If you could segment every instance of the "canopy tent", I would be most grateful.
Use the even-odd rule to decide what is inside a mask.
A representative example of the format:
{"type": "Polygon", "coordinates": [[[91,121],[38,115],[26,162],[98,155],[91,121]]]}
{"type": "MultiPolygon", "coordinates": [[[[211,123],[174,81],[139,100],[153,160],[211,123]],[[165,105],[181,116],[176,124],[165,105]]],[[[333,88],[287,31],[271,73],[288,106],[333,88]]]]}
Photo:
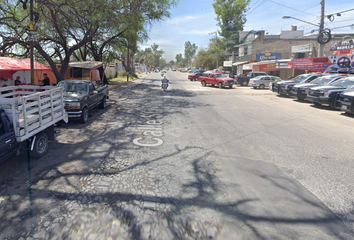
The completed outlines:
{"type": "MultiPolygon", "coordinates": [[[[29,58],[24,59],[20,59],[7,57],[0,57],[0,71],[10,71],[14,72],[19,71],[31,71],[30,60],[29,58]]],[[[52,68],[49,67],[36,61],[34,61],[34,70],[39,71],[52,71],[52,68]]]]}
{"type": "MultiPolygon", "coordinates": [[[[16,76],[21,76],[21,81],[26,82],[30,81],[30,74],[31,66],[29,58],[25,59],[21,59],[8,57],[0,57],[0,86],[3,86],[5,84],[10,86],[14,84],[13,81],[16,76]],[[28,79],[25,81],[23,80],[28,79]]],[[[52,73],[52,68],[38,62],[39,61],[34,61],[35,81],[36,83],[40,79],[42,79],[42,74],[45,73],[49,74],[52,73]]]]}

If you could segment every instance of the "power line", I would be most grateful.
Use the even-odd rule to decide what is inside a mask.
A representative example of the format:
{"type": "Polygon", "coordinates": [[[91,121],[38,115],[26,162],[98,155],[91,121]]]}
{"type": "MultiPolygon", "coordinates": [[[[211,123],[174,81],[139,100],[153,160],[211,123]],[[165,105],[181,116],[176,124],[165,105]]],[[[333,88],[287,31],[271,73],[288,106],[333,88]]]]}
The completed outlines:
{"type": "Polygon", "coordinates": [[[288,6],[284,4],[279,3],[272,0],[267,0],[275,4],[277,4],[284,7],[294,10],[298,12],[304,13],[309,15],[314,16],[313,14],[308,13],[304,11],[299,10],[292,7],[288,6]]]}

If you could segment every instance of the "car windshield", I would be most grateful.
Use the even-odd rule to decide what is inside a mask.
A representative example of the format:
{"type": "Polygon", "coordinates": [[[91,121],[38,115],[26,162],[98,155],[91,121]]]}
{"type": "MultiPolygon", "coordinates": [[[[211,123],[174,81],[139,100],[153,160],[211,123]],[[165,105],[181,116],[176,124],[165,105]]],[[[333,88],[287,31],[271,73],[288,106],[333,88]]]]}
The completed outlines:
{"type": "Polygon", "coordinates": [[[58,85],[59,87],[63,87],[64,88],[64,92],[86,92],[86,84],[84,83],[80,83],[66,82],[62,82],[64,81],[58,83],[58,85]]]}
{"type": "Polygon", "coordinates": [[[336,81],[329,85],[332,86],[341,87],[348,88],[354,85],[354,79],[352,78],[345,78],[341,79],[337,81],[336,81]]]}
{"type": "Polygon", "coordinates": [[[300,75],[292,79],[291,80],[291,81],[300,82],[298,83],[306,81],[308,79],[309,75],[300,75]]]}
{"type": "Polygon", "coordinates": [[[341,78],[340,77],[335,75],[330,75],[332,76],[323,76],[318,78],[311,82],[312,83],[322,85],[326,85],[331,81],[337,78],[341,78]]]}
{"type": "Polygon", "coordinates": [[[217,79],[218,78],[222,78],[229,77],[229,75],[227,74],[216,74],[217,79]]]}

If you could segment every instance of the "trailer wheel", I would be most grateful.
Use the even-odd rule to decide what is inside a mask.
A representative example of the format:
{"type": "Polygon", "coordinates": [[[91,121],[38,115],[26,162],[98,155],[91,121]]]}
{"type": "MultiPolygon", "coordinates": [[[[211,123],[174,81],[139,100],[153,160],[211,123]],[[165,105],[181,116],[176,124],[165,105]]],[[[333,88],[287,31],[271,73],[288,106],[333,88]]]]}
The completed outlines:
{"type": "Polygon", "coordinates": [[[39,158],[46,154],[47,150],[48,152],[49,143],[47,134],[44,132],[40,132],[40,133],[36,135],[35,141],[34,144],[33,149],[31,152],[31,156],[34,158],[39,158]]]}

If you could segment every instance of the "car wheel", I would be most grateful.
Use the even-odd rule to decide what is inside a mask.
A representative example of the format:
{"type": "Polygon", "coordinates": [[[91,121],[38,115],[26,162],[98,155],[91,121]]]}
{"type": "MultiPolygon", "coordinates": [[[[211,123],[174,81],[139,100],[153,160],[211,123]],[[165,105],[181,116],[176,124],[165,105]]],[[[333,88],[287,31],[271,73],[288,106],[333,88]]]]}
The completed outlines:
{"type": "Polygon", "coordinates": [[[105,109],[107,106],[106,97],[104,97],[99,105],[100,110],[101,109],[105,109]]]}
{"type": "Polygon", "coordinates": [[[42,133],[37,134],[35,140],[33,151],[31,152],[31,156],[34,158],[39,158],[43,156],[47,152],[49,145],[48,137],[46,133],[44,132],[40,132],[42,133]]]}
{"type": "Polygon", "coordinates": [[[244,80],[241,85],[243,86],[247,86],[248,84],[249,83],[245,80],[244,80]]]}
{"type": "Polygon", "coordinates": [[[265,87],[265,85],[264,84],[260,84],[259,87],[259,89],[264,89],[265,87]]]}
{"type": "Polygon", "coordinates": [[[218,86],[221,90],[222,86],[222,83],[218,83],[218,86]]]}
{"type": "Polygon", "coordinates": [[[87,108],[83,108],[82,113],[80,118],[80,122],[82,123],[86,123],[88,119],[89,114],[88,113],[88,109],[87,108]]]}
{"type": "Polygon", "coordinates": [[[201,83],[201,84],[204,88],[206,86],[206,82],[203,80],[201,83]]]}
{"type": "Polygon", "coordinates": [[[334,110],[336,107],[336,99],[334,99],[334,100],[329,102],[329,106],[331,110],[332,108],[334,110]]]}

